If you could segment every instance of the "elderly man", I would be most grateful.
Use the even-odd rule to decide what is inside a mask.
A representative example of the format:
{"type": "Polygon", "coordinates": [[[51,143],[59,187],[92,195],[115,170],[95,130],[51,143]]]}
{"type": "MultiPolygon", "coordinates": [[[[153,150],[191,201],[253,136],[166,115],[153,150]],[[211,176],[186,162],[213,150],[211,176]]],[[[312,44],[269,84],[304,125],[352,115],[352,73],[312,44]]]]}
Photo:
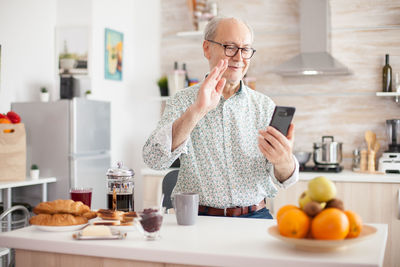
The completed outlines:
{"type": "Polygon", "coordinates": [[[204,55],[209,62],[210,72],[201,83],[180,91],[168,101],[163,115],[156,129],[148,139],[143,149],[144,162],[150,167],[156,169],[167,169],[179,156],[181,164],[178,180],[173,192],[197,192],[200,198],[199,215],[247,217],[256,218],[273,218],[265,206],[265,198],[273,198],[277,192],[276,185],[285,188],[295,183],[298,179],[298,163],[292,154],[294,127],[290,126],[287,137],[269,125],[275,105],[270,98],[247,87],[242,80],[247,71],[255,51],[252,47],[253,32],[247,24],[237,18],[215,18],[208,23],[205,30],[203,46],[204,55]]]}

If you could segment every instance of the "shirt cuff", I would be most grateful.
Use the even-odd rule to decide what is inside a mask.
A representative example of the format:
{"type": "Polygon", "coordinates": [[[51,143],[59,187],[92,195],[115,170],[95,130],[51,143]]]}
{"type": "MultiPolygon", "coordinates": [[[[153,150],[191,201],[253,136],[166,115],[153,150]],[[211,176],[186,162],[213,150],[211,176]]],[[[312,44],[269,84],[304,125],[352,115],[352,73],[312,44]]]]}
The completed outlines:
{"type": "Polygon", "coordinates": [[[155,139],[156,143],[160,145],[163,152],[168,158],[172,157],[176,159],[179,155],[183,153],[187,153],[187,144],[190,138],[191,137],[188,138],[172,152],[172,130],[173,122],[171,122],[158,131],[156,135],[155,134],[155,139]]]}
{"type": "Polygon", "coordinates": [[[293,158],[295,162],[295,168],[293,174],[287,179],[283,182],[281,182],[275,177],[274,172],[274,166],[272,165],[270,174],[272,177],[276,182],[276,184],[285,189],[291,186],[296,183],[299,179],[299,165],[298,161],[294,155],[292,155],[293,158]]]}

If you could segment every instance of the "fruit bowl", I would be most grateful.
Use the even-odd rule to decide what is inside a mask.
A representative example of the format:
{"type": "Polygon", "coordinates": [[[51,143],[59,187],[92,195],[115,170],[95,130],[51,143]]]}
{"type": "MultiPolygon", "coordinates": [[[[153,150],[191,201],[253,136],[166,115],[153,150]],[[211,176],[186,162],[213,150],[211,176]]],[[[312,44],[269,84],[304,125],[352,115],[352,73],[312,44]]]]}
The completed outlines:
{"type": "Polygon", "coordinates": [[[363,241],[369,239],[376,234],[377,230],[375,227],[368,225],[364,225],[360,234],[357,238],[349,238],[342,240],[320,240],[304,238],[303,239],[291,238],[286,237],[279,234],[278,226],[275,225],[268,228],[268,233],[275,238],[280,240],[288,244],[293,245],[298,249],[310,251],[329,251],[348,248],[347,247],[352,245],[363,241]]]}

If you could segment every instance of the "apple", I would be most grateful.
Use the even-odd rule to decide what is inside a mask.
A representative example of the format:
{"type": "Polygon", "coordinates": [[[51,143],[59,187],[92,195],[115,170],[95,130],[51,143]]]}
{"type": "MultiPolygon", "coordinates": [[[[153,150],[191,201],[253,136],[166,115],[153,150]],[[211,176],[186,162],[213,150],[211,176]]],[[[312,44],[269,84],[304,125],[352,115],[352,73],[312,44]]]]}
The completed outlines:
{"type": "Polygon", "coordinates": [[[308,186],[308,193],[311,199],[318,202],[326,202],[336,197],[336,187],[332,181],[331,181],[327,178],[323,176],[319,176],[309,181],[308,186]]]}
{"type": "Polygon", "coordinates": [[[312,200],[309,195],[307,191],[304,191],[300,196],[299,200],[298,200],[300,208],[303,209],[306,204],[312,201],[312,200]]]}

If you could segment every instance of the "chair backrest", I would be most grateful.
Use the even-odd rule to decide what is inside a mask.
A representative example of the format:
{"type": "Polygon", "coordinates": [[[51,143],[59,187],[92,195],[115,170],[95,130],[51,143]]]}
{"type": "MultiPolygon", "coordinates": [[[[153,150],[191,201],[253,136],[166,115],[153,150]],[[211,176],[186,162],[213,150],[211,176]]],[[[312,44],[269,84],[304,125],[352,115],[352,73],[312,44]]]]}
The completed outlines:
{"type": "Polygon", "coordinates": [[[178,176],[179,170],[174,170],[167,173],[162,182],[162,192],[164,195],[163,203],[162,204],[164,208],[165,206],[167,210],[171,208],[173,208],[171,198],[171,194],[176,184],[178,176]]]}
{"type": "MultiPolygon", "coordinates": [[[[16,205],[3,212],[0,216],[0,232],[5,232],[25,227],[29,225],[30,214],[27,208],[21,205],[16,205]]],[[[6,248],[0,248],[0,266],[4,266],[15,267],[15,250],[6,248]]]]}
{"type": "Polygon", "coordinates": [[[29,222],[30,214],[27,208],[21,205],[16,205],[3,212],[0,216],[0,232],[5,232],[25,227],[29,225],[29,222]],[[12,214],[18,212],[19,212],[22,211],[22,215],[20,214],[12,214]]]}

